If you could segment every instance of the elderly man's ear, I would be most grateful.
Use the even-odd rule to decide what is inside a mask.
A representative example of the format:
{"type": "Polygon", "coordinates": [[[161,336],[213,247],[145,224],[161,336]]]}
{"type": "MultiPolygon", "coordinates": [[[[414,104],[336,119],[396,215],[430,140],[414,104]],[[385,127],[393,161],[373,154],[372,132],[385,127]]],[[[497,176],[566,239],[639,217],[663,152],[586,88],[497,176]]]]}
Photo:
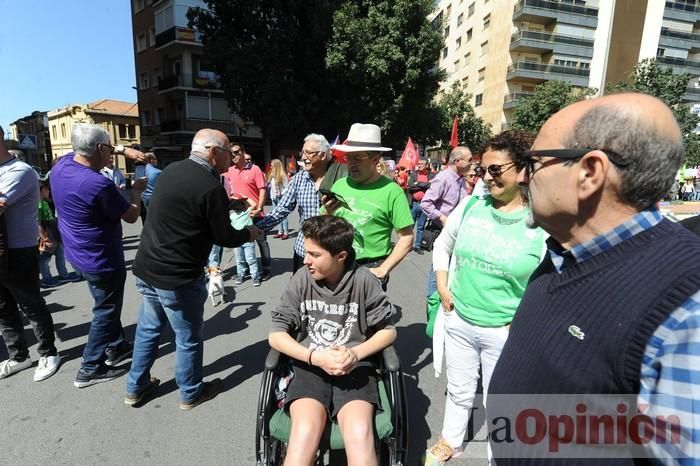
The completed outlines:
{"type": "Polygon", "coordinates": [[[610,170],[615,170],[605,154],[600,151],[592,151],[584,156],[579,163],[579,170],[577,175],[579,188],[579,199],[584,200],[589,198],[599,193],[605,186],[605,184],[610,182],[609,175],[610,170]]]}

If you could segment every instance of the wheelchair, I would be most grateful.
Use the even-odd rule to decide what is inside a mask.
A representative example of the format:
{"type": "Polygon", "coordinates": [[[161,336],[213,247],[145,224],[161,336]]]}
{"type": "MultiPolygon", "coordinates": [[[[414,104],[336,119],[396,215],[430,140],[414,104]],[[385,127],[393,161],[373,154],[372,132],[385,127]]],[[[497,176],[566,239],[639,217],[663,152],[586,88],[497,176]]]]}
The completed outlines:
{"type": "MultiPolygon", "coordinates": [[[[388,346],[376,359],[379,377],[378,387],[383,411],[375,413],[375,445],[379,464],[383,466],[404,466],[408,445],[408,423],[405,390],[400,362],[394,346],[388,346]]],[[[284,410],[277,407],[275,389],[286,365],[286,357],[272,348],[267,356],[258,399],[256,426],[256,466],[277,466],[283,464],[291,427],[291,420],[284,410]]],[[[321,438],[315,464],[317,466],[345,464],[345,451],[340,430],[336,422],[329,421],[321,438]],[[326,454],[329,458],[330,463],[325,463],[326,454]]]]}

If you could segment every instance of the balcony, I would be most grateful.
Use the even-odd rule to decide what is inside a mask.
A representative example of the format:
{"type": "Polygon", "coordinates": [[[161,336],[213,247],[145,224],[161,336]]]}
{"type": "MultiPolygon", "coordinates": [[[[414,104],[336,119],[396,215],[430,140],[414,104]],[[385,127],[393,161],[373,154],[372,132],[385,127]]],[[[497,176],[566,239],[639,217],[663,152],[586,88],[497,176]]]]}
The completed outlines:
{"type": "Polygon", "coordinates": [[[513,109],[524,99],[534,95],[534,92],[513,92],[505,95],[503,109],[506,110],[513,109]]]}
{"type": "Polygon", "coordinates": [[[221,83],[218,79],[207,76],[201,76],[189,74],[174,74],[158,78],[158,91],[160,94],[180,89],[199,90],[206,90],[210,91],[223,92],[222,89],[221,83]]]}
{"type": "Polygon", "coordinates": [[[234,134],[236,129],[235,121],[196,120],[192,119],[188,119],[182,120],[174,119],[163,121],[160,126],[160,130],[161,134],[168,133],[182,132],[193,133],[206,128],[219,130],[227,134],[234,134]]]}
{"type": "Polygon", "coordinates": [[[666,47],[686,49],[700,48],[700,33],[694,33],[684,32],[662,27],[659,42],[659,47],[666,47]]]}
{"type": "Polygon", "coordinates": [[[700,6],[672,1],[666,1],[664,13],[664,18],[667,19],[683,21],[686,22],[690,20],[695,21],[700,21],[700,6]]]}
{"type": "Polygon", "coordinates": [[[597,27],[598,8],[595,8],[567,3],[543,0],[520,0],[514,8],[513,20],[530,22],[541,24],[547,24],[555,21],[587,27],[593,28],[597,27]]]}
{"type": "Polygon", "coordinates": [[[197,46],[201,46],[201,35],[199,31],[183,27],[175,26],[156,35],[155,40],[155,45],[158,50],[162,50],[169,46],[180,45],[188,46],[192,45],[197,46]]]}
{"type": "Polygon", "coordinates": [[[662,56],[657,56],[656,60],[659,64],[666,65],[670,65],[672,69],[675,74],[689,73],[695,76],[700,75],[700,61],[697,61],[679,58],[662,56]]]}
{"type": "Polygon", "coordinates": [[[693,102],[700,103],[700,87],[688,86],[682,98],[683,102],[693,102]]]}
{"type": "Polygon", "coordinates": [[[589,69],[559,65],[524,62],[517,62],[508,67],[507,80],[512,80],[516,79],[529,82],[538,83],[553,80],[568,81],[572,86],[585,87],[589,85],[589,69]]]}
{"type": "Polygon", "coordinates": [[[531,31],[520,31],[515,33],[511,36],[510,51],[531,52],[541,54],[547,52],[555,52],[571,56],[580,56],[592,59],[594,40],[564,35],[531,31]]]}

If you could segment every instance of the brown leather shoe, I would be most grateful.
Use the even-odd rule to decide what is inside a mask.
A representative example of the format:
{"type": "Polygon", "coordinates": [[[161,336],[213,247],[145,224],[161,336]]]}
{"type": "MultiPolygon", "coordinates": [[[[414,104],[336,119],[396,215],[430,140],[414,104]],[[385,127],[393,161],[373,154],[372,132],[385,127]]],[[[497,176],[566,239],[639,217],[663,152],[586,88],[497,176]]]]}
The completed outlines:
{"type": "Polygon", "coordinates": [[[216,378],[208,382],[203,382],[203,388],[198,396],[194,399],[188,402],[181,402],[180,407],[181,410],[190,410],[203,403],[216,397],[223,387],[222,379],[216,378]]]}

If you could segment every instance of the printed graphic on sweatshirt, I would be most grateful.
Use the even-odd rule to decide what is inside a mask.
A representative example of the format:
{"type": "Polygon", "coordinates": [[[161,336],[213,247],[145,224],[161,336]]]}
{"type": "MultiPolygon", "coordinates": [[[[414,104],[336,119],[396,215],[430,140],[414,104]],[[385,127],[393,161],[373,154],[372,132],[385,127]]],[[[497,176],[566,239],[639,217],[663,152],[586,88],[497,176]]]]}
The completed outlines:
{"type": "Polygon", "coordinates": [[[358,311],[359,307],[357,303],[339,304],[328,304],[324,301],[318,300],[305,300],[300,305],[300,310],[306,321],[306,330],[311,341],[309,349],[322,349],[334,346],[343,346],[351,339],[353,328],[358,327],[358,311]]]}

